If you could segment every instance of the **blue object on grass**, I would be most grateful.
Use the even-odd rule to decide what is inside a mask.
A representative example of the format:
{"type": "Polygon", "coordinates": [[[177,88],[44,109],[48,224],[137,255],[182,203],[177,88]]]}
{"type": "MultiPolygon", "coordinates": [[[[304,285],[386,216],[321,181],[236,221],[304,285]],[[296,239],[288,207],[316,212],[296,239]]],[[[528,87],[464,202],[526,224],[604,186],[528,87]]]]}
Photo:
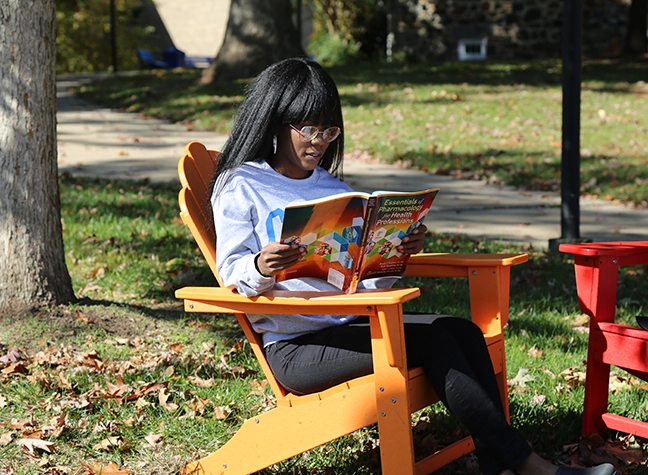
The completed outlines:
{"type": "Polygon", "coordinates": [[[155,60],[151,51],[145,49],[137,49],[137,57],[144,67],[151,69],[160,68],[167,68],[169,67],[167,63],[162,61],[155,60]]]}

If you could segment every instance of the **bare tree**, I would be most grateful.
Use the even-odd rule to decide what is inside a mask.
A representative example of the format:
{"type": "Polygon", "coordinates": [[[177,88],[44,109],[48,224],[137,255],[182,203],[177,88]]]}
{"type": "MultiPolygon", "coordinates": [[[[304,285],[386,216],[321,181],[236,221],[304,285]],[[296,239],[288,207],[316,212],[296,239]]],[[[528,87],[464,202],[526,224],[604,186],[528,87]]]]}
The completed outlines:
{"type": "Polygon", "coordinates": [[[229,80],[254,76],[270,64],[287,57],[304,55],[297,30],[292,21],[291,0],[232,0],[227,27],[222,46],[212,64],[202,74],[200,82],[206,84],[216,81],[229,80]]]}
{"type": "Polygon", "coordinates": [[[19,309],[69,302],[74,299],[70,276],[65,263],[57,172],[55,62],[55,0],[26,1],[22,0],[0,0],[0,112],[0,310],[19,309]]]}

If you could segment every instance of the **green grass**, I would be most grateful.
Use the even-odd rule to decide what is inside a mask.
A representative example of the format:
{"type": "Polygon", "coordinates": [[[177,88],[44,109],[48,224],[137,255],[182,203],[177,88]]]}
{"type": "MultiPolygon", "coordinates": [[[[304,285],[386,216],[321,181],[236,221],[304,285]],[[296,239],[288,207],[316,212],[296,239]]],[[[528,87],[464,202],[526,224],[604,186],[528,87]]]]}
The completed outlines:
{"type": "MultiPolygon", "coordinates": [[[[167,474],[221,446],[245,419],[273,405],[273,399],[239,327],[232,317],[186,314],[172,292],[185,285],[214,285],[214,279],[177,214],[177,185],[85,179],[61,177],[61,195],[67,263],[79,301],[72,305],[0,317],[0,392],[0,473],[57,475],[102,473],[167,474]],[[37,438],[53,443],[47,450],[23,448],[17,440],[37,438]]],[[[434,172],[540,189],[556,189],[559,182],[561,108],[561,72],[557,61],[520,63],[444,63],[432,65],[358,65],[330,70],[340,88],[346,118],[348,154],[370,155],[388,162],[401,161],[434,172]]],[[[426,242],[429,252],[528,252],[531,261],[512,270],[510,315],[506,345],[512,419],[540,454],[556,462],[576,461],[585,464],[608,457],[618,463],[624,475],[646,473],[647,441],[613,433],[588,455],[579,436],[587,340],[576,298],[571,258],[505,243],[431,234],[426,242]]],[[[647,141],[646,92],[647,62],[586,62],[583,69],[582,166],[584,193],[645,206],[647,141]]],[[[227,132],[235,108],[241,101],[245,80],[207,87],[196,85],[196,71],[166,71],[111,78],[97,85],[85,86],[81,94],[105,105],[165,118],[191,127],[227,132]]],[[[376,428],[371,427],[262,471],[266,474],[367,474],[379,472],[376,428]]],[[[409,304],[407,310],[468,315],[467,287],[462,280],[406,280],[401,284],[420,286],[423,296],[409,304]]],[[[648,421],[648,396],[637,380],[615,369],[611,405],[614,411],[648,421]]],[[[619,319],[629,323],[647,307],[644,267],[622,269],[619,284],[619,319]]],[[[440,405],[415,415],[415,437],[425,447],[431,431],[444,442],[458,430],[440,405]]],[[[474,473],[474,458],[469,456],[437,472],[443,475],[474,473]]]]}
{"type": "MultiPolygon", "coordinates": [[[[231,436],[245,419],[273,405],[273,398],[233,317],[185,314],[172,292],[183,285],[211,285],[215,282],[191,237],[177,217],[177,186],[142,182],[81,179],[67,176],[60,179],[67,262],[79,302],[69,306],[42,310],[27,315],[0,315],[0,356],[15,355],[0,364],[0,469],[17,475],[98,473],[101,466],[137,475],[170,474],[189,461],[215,450],[231,436]],[[18,439],[40,438],[52,443],[51,452],[22,449],[18,439]]],[[[541,455],[560,463],[572,457],[583,464],[593,461],[573,454],[573,446],[579,443],[583,386],[577,375],[585,369],[586,335],[578,330],[585,322],[577,307],[571,259],[510,244],[430,234],[426,250],[444,252],[529,252],[530,262],[512,269],[511,308],[506,344],[512,419],[541,455]]],[[[262,471],[266,474],[373,474],[379,471],[376,427],[371,427],[262,471]]],[[[468,315],[467,288],[463,280],[408,280],[402,285],[419,285],[423,295],[408,306],[408,310],[468,315]]],[[[640,284],[646,280],[644,267],[624,269],[619,284],[620,319],[631,323],[635,315],[643,313],[648,301],[640,284]]],[[[648,420],[648,398],[637,382],[617,370],[613,379],[617,389],[611,404],[617,412],[648,420]]],[[[440,405],[416,415],[415,436],[425,446],[431,432],[443,442],[453,436],[458,429],[440,405]]],[[[594,457],[607,457],[617,445],[624,445],[623,457],[637,456],[644,464],[648,453],[646,442],[610,433],[607,442],[594,451],[594,457]]],[[[474,457],[466,457],[437,472],[442,475],[473,474],[474,457]]],[[[624,475],[644,474],[646,467],[636,463],[623,467],[624,475]]]]}
{"type": "MultiPolygon", "coordinates": [[[[385,162],[399,162],[435,173],[486,180],[535,190],[559,190],[560,184],[562,108],[562,72],[559,60],[525,62],[454,62],[414,65],[361,63],[329,70],[339,86],[344,111],[347,154],[373,157],[385,162]]],[[[648,60],[584,61],[582,73],[581,116],[581,179],[583,194],[645,207],[648,188],[648,88],[648,60]]],[[[200,87],[196,82],[198,71],[159,71],[124,77],[114,77],[97,84],[84,86],[79,93],[94,101],[128,111],[136,111],[185,124],[191,128],[228,132],[234,111],[241,101],[246,80],[200,87]]]]}

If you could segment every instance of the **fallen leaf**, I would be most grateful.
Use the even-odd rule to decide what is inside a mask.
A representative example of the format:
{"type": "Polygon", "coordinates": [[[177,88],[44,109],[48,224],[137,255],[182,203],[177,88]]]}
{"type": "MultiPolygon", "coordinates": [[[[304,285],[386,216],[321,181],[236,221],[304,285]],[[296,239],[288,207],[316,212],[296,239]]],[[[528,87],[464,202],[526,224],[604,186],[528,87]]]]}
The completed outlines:
{"type": "Polygon", "coordinates": [[[27,368],[25,364],[22,362],[15,362],[17,363],[12,363],[7,367],[2,369],[0,373],[7,375],[23,373],[27,372],[27,368]]]}
{"type": "Polygon", "coordinates": [[[39,450],[44,451],[51,454],[54,447],[54,443],[45,440],[33,438],[21,438],[16,441],[16,444],[22,446],[28,450],[30,454],[34,454],[35,450],[39,450]]]}
{"type": "Polygon", "coordinates": [[[191,376],[187,378],[191,383],[192,383],[199,387],[205,388],[209,388],[213,386],[214,382],[213,378],[205,379],[203,379],[197,376],[191,376]]]}
{"type": "Polygon", "coordinates": [[[161,446],[162,444],[162,440],[163,436],[159,434],[150,434],[145,437],[145,439],[151,447],[152,447],[156,448],[161,446]]]}
{"type": "Polygon", "coordinates": [[[171,403],[168,402],[169,395],[166,393],[166,389],[162,388],[159,393],[158,399],[160,405],[170,412],[173,412],[178,409],[178,405],[171,403]]]}
{"type": "Polygon", "coordinates": [[[181,343],[174,343],[169,346],[170,351],[171,351],[177,354],[181,353],[181,352],[184,347],[185,346],[181,343]]]}
{"type": "Polygon", "coordinates": [[[214,418],[219,419],[217,420],[222,420],[227,418],[231,412],[232,411],[228,408],[230,407],[226,407],[217,406],[214,410],[214,418]]]}
{"type": "Polygon", "coordinates": [[[109,437],[101,441],[93,446],[93,450],[107,450],[105,451],[111,450],[114,448],[121,448],[123,444],[123,438],[119,436],[112,436],[114,437],[109,437]]]}
{"type": "Polygon", "coordinates": [[[0,357],[0,363],[15,363],[21,360],[21,357],[17,347],[12,347],[10,351],[5,355],[0,357]]]}
{"type": "Polygon", "coordinates": [[[6,432],[0,435],[0,446],[4,446],[9,444],[12,441],[13,437],[12,433],[8,432],[6,432]]]}
{"type": "Polygon", "coordinates": [[[567,368],[561,372],[561,376],[567,381],[568,385],[573,387],[580,386],[585,384],[586,373],[584,371],[580,371],[576,368],[567,368]]]}
{"type": "Polygon", "coordinates": [[[82,464],[91,471],[92,475],[130,475],[131,472],[125,469],[121,468],[115,464],[111,463],[107,465],[102,465],[96,462],[92,465],[82,464]]]}
{"type": "Polygon", "coordinates": [[[89,323],[93,323],[95,322],[93,318],[86,316],[86,314],[80,310],[77,310],[76,313],[77,320],[81,322],[89,324],[89,323]]]}
{"type": "Polygon", "coordinates": [[[225,353],[225,356],[228,356],[241,350],[244,346],[245,343],[242,339],[225,353]]]}
{"type": "Polygon", "coordinates": [[[528,369],[524,368],[519,368],[517,375],[512,379],[508,381],[508,385],[512,387],[526,388],[528,383],[533,381],[536,379],[531,375],[527,373],[529,373],[528,369]]]}
{"type": "Polygon", "coordinates": [[[527,352],[527,354],[531,357],[535,358],[539,358],[543,356],[543,351],[536,348],[536,344],[534,344],[527,352]]]}
{"type": "Polygon", "coordinates": [[[120,375],[116,375],[116,383],[118,384],[113,384],[106,380],[106,384],[108,391],[104,396],[106,398],[119,398],[123,396],[129,389],[128,385],[125,385],[123,379],[120,375]]]}
{"type": "Polygon", "coordinates": [[[546,396],[544,395],[535,393],[533,397],[531,402],[536,405],[539,405],[544,403],[546,399],[546,396]]]}

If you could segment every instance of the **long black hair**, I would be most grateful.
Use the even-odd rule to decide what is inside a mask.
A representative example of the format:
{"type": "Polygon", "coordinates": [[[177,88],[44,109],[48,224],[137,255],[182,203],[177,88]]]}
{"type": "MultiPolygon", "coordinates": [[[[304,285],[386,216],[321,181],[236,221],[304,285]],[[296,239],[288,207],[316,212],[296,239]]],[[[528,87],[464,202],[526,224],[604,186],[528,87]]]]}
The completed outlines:
{"type": "MultiPolygon", "coordinates": [[[[221,176],[226,179],[228,173],[248,161],[264,161],[273,154],[273,137],[281,125],[288,124],[298,124],[308,122],[319,125],[339,126],[341,130],[339,137],[330,144],[319,164],[323,168],[333,174],[341,172],[344,147],[344,130],[340,100],[337,88],[332,78],[317,62],[303,58],[290,58],[278,62],[268,67],[256,77],[246,91],[246,98],[237,111],[232,131],[221,152],[212,187],[221,176]]],[[[224,183],[219,180],[219,186],[224,183]]]]}

